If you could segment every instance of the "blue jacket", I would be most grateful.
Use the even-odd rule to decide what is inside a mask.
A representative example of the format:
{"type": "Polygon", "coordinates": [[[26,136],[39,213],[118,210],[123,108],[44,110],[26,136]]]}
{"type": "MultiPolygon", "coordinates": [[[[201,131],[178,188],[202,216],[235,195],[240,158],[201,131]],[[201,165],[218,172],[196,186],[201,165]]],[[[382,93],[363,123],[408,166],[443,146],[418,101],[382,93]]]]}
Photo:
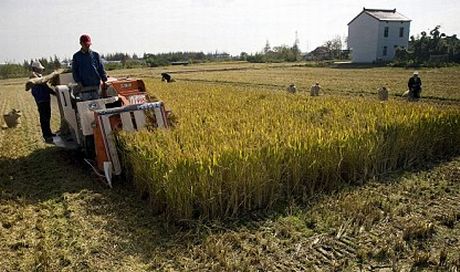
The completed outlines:
{"type": "Polygon", "coordinates": [[[100,55],[97,52],[90,50],[86,53],[85,53],[80,50],[73,55],[72,66],[72,71],[74,80],[78,83],[80,83],[85,87],[92,86],[96,86],[100,85],[100,81],[107,81],[107,77],[102,62],[100,55]]]}
{"type": "Polygon", "coordinates": [[[49,102],[50,100],[50,94],[54,93],[52,89],[45,83],[43,84],[39,84],[32,87],[32,94],[35,99],[36,102],[38,103],[45,102],[49,102]]]}
{"type": "MultiPolygon", "coordinates": [[[[54,95],[54,91],[45,83],[42,84],[37,84],[33,86],[32,85],[31,91],[36,103],[47,102],[51,101],[50,94],[54,95]]],[[[32,78],[37,78],[42,76],[39,74],[34,73],[29,77],[32,78]]]]}

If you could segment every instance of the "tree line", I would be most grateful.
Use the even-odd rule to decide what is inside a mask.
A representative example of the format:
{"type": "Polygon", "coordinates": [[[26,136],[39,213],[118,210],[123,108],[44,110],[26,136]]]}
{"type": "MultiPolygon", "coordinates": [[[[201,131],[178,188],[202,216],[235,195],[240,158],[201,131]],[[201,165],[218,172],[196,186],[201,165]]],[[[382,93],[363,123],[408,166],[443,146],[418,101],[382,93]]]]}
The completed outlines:
{"type": "Polygon", "coordinates": [[[297,39],[293,46],[283,45],[271,47],[269,41],[267,40],[262,52],[258,52],[254,54],[249,54],[245,52],[241,52],[239,59],[242,60],[255,63],[272,62],[293,62],[301,60],[301,53],[297,39]]]}
{"type": "Polygon", "coordinates": [[[38,60],[44,66],[47,73],[51,73],[53,71],[62,67],[62,63],[60,59],[56,56],[48,58],[50,59],[44,58],[34,59],[28,60],[24,60],[22,64],[10,63],[0,65],[0,79],[19,77],[25,77],[29,75],[31,70],[31,65],[33,61],[38,60]]]}
{"type": "MultiPolygon", "coordinates": [[[[196,52],[174,52],[153,54],[151,53],[144,53],[142,57],[140,57],[136,54],[116,53],[101,54],[106,70],[122,69],[126,69],[142,67],[152,67],[165,66],[177,63],[183,64],[209,62],[234,60],[238,60],[238,57],[233,57],[228,53],[216,51],[212,53],[196,52]]],[[[71,68],[71,59],[60,59],[56,56],[48,59],[44,58],[27,60],[24,60],[22,64],[11,63],[0,65],[0,79],[15,77],[25,77],[29,75],[32,62],[38,60],[45,68],[45,74],[53,71],[59,68],[71,68]]]]}
{"type": "MultiPolygon", "coordinates": [[[[348,50],[342,50],[346,41],[342,42],[341,38],[337,36],[303,56],[301,52],[297,38],[292,46],[284,45],[271,47],[268,39],[261,52],[250,54],[243,52],[238,56],[232,56],[226,52],[218,53],[190,52],[144,53],[142,58],[135,54],[117,53],[102,54],[101,56],[105,61],[105,66],[107,70],[143,67],[152,67],[165,66],[173,64],[184,64],[234,60],[239,60],[251,62],[295,62],[303,59],[312,60],[348,59],[348,50]]],[[[439,25],[428,32],[422,32],[416,36],[411,36],[408,49],[397,48],[394,60],[390,64],[396,66],[436,66],[449,65],[453,63],[460,63],[460,41],[455,34],[449,36],[441,32],[439,25]]],[[[22,64],[11,63],[0,65],[0,79],[16,77],[25,77],[29,75],[31,65],[34,60],[24,60],[22,64]]],[[[37,59],[45,68],[45,73],[49,73],[59,68],[70,68],[71,59],[62,59],[55,57],[37,59]]]]}
{"type": "Polygon", "coordinates": [[[441,26],[439,24],[428,33],[424,31],[420,33],[420,35],[410,37],[409,45],[407,49],[397,48],[393,64],[397,66],[419,66],[423,65],[428,66],[441,66],[456,63],[460,63],[460,40],[458,39],[456,33],[450,36],[440,31],[441,26]]]}

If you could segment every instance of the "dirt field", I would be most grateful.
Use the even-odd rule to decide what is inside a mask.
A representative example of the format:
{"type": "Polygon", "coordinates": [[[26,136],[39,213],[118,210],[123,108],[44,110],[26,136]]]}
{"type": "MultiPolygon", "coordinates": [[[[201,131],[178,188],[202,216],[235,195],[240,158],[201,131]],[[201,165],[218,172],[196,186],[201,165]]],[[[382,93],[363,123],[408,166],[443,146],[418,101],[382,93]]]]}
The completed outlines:
{"type": "MultiPolygon", "coordinates": [[[[30,94],[23,90],[24,79],[0,80],[0,112],[18,107],[24,113],[22,127],[0,131],[0,271],[342,271],[457,271],[460,267],[460,157],[452,158],[409,172],[397,172],[359,187],[345,187],[304,201],[304,205],[289,203],[270,212],[255,211],[242,218],[231,218],[224,222],[179,222],[173,225],[167,224],[163,218],[147,212],[146,204],[129,183],[117,184],[114,189],[107,189],[82,161],[79,154],[43,144],[41,137],[36,107],[30,94]]],[[[403,89],[410,71],[386,68],[347,70],[301,67],[287,67],[239,64],[226,64],[222,66],[203,66],[171,67],[177,71],[187,70],[187,72],[173,74],[178,80],[208,82],[212,84],[249,84],[267,88],[282,89],[293,80],[303,90],[311,84],[310,80],[303,81],[304,75],[311,74],[311,79],[318,78],[330,95],[344,95],[355,94],[374,95],[379,84],[391,79],[393,96],[403,89]],[[380,78],[370,85],[368,78],[380,78]]],[[[458,104],[459,68],[421,70],[427,96],[435,103],[458,104]]],[[[117,71],[112,75],[142,75],[145,80],[159,80],[160,69],[117,71]]],[[[54,107],[52,128],[57,129],[58,116],[54,107]]]]}

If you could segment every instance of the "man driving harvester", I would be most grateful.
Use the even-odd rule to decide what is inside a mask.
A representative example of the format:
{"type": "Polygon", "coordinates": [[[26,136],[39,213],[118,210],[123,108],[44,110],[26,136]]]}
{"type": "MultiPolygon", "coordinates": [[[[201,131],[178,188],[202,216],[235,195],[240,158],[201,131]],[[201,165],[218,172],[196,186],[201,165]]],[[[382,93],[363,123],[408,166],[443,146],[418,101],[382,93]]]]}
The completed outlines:
{"type": "Polygon", "coordinates": [[[74,80],[80,86],[74,90],[74,95],[81,100],[89,100],[98,99],[101,80],[103,84],[102,88],[104,89],[106,85],[107,77],[100,55],[96,52],[90,49],[92,43],[89,35],[83,34],[80,38],[81,49],[73,55],[72,66],[72,72],[74,80]]]}

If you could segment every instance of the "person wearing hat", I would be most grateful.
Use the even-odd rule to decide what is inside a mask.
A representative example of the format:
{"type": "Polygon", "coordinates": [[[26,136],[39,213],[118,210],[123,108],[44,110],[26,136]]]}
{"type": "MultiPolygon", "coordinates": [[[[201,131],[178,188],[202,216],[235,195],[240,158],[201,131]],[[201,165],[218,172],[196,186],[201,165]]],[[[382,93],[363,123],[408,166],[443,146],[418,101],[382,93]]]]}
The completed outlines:
{"type": "Polygon", "coordinates": [[[381,101],[386,101],[388,100],[389,90],[387,86],[386,87],[386,83],[385,85],[380,87],[377,91],[378,91],[378,99],[381,101]]]}
{"type": "Polygon", "coordinates": [[[79,88],[73,93],[82,100],[89,100],[98,99],[100,86],[102,81],[104,87],[107,80],[107,76],[100,56],[97,52],[90,49],[92,44],[90,35],[84,34],[80,36],[80,41],[81,49],[73,55],[72,68],[73,77],[79,88]]]}
{"type": "MultiPolygon", "coordinates": [[[[52,132],[50,127],[51,111],[51,99],[50,94],[55,95],[55,92],[46,83],[33,84],[31,87],[31,92],[36,102],[39,114],[40,124],[43,137],[46,143],[53,143],[53,136],[56,136],[52,132]]],[[[33,61],[32,66],[31,64],[32,72],[29,78],[34,79],[42,78],[42,74],[45,69],[39,61],[33,61]]]]}
{"type": "Polygon", "coordinates": [[[313,85],[312,86],[310,91],[310,95],[313,96],[319,96],[319,93],[321,89],[321,85],[320,87],[319,82],[317,82],[313,85]]]}
{"type": "Polygon", "coordinates": [[[293,94],[297,92],[297,89],[295,84],[293,83],[289,85],[287,89],[288,92],[293,94]]]}
{"type": "Polygon", "coordinates": [[[412,74],[414,75],[409,79],[408,83],[409,97],[410,100],[417,100],[420,98],[420,94],[422,90],[422,84],[418,71],[416,71],[412,74]]]}

